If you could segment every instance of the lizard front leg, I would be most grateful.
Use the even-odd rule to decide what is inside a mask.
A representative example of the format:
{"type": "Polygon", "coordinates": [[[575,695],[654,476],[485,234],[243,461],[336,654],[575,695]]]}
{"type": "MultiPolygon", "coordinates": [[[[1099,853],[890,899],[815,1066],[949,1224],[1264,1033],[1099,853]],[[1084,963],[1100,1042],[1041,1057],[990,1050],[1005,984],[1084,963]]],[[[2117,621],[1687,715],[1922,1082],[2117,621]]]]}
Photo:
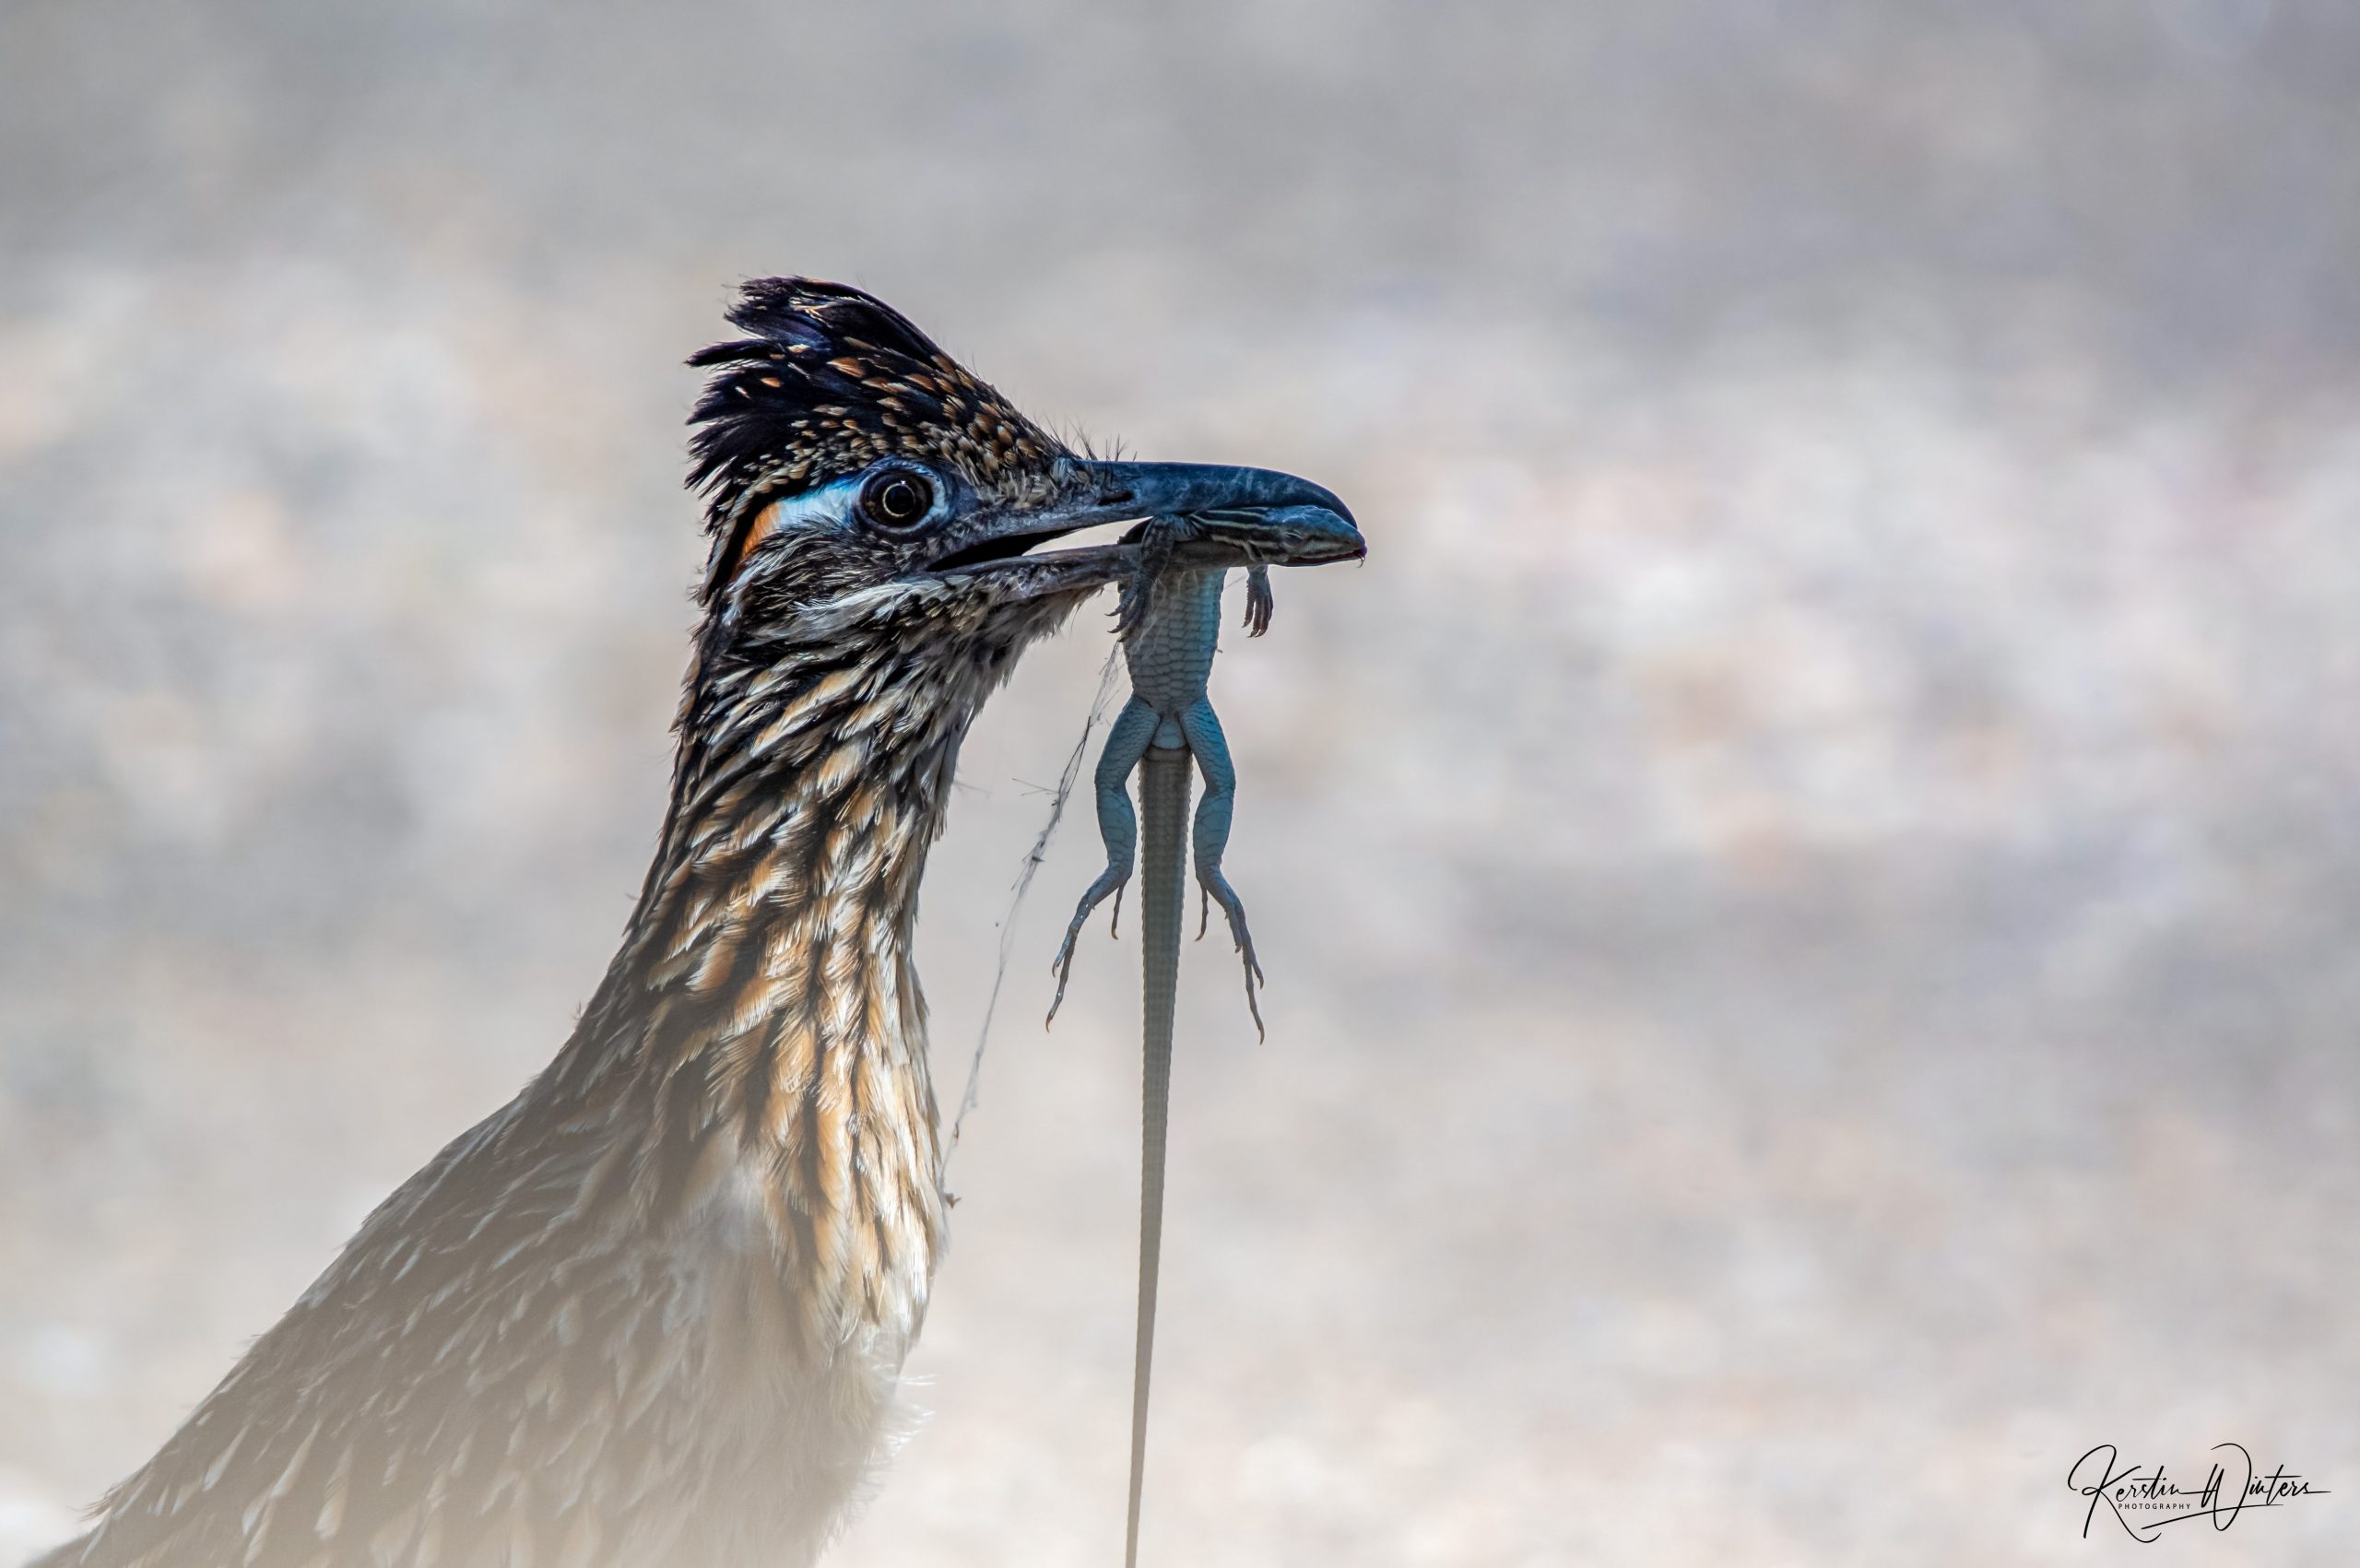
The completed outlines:
{"type": "Polygon", "coordinates": [[[1243,624],[1248,629],[1249,636],[1259,637],[1267,631],[1274,612],[1274,597],[1267,566],[1256,565],[1247,569],[1246,606],[1243,624]]]}
{"type": "Polygon", "coordinates": [[[1235,772],[1221,728],[1208,696],[1184,709],[1178,721],[1205,783],[1205,793],[1195,817],[1192,831],[1192,856],[1204,900],[1199,938],[1209,925],[1210,902],[1217,900],[1222,907],[1243,961],[1249,1008],[1260,1036],[1266,1038],[1256,990],[1263,980],[1241,899],[1221,871],[1231,826],[1235,795],[1235,772]]]}
{"type": "Polygon", "coordinates": [[[1136,695],[1128,701],[1113,724],[1093,776],[1098,822],[1107,858],[1106,867],[1081,897],[1054,965],[1058,985],[1046,1022],[1052,1022],[1065,993],[1078,936],[1095,907],[1111,894],[1116,896],[1119,919],[1119,891],[1133,874],[1139,827],[1127,781],[1153,739],[1162,716],[1136,695]]]}

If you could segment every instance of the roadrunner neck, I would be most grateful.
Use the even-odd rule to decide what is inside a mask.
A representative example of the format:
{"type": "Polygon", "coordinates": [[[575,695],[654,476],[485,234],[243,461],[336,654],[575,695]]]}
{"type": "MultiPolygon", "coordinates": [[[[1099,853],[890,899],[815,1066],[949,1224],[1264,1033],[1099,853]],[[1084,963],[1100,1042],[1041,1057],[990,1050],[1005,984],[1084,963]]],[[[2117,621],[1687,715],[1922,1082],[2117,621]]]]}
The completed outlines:
{"type": "MultiPolygon", "coordinates": [[[[924,1042],[925,1005],[909,951],[926,854],[942,830],[958,751],[974,711],[1021,648],[1015,640],[961,645],[950,659],[904,615],[853,613],[759,651],[708,647],[690,679],[667,827],[623,944],[572,1039],[531,1094],[549,1107],[603,1108],[638,1121],[636,1152],[613,1161],[610,1179],[643,1184],[655,1173],[662,1202],[691,1209],[729,1183],[793,1273],[814,1344],[839,1340],[856,1321],[914,1334],[941,1236],[938,1132],[924,1042]]],[[[1061,607],[1028,617],[1034,634],[1063,618],[1061,607]]]]}

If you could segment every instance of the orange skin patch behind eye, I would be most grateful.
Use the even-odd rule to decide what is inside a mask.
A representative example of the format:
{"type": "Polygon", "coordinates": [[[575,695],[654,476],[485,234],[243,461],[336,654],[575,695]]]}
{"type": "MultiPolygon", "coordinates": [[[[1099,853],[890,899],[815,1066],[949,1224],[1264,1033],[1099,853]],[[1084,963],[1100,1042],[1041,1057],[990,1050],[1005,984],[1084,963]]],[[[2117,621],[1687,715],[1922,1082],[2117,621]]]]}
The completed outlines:
{"type": "Polygon", "coordinates": [[[742,528],[739,538],[725,565],[721,580],[726,582],[735,577],[748,557],[775,529],[780,502],[774,501],[762,507],[749,519],[742,528]]]}

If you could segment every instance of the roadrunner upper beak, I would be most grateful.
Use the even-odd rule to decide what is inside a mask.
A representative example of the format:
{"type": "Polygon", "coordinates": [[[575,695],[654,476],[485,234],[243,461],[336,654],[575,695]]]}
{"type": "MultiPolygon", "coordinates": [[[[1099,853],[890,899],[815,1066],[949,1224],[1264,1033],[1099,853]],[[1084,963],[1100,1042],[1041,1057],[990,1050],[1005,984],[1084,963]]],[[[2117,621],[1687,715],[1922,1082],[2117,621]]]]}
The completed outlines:
{"type": "Polygon", "coordinates": [[[1309,480],[1274,470],[1215,465],[1172,463],[1096,462],[1081,466],[1097,494],[1097,504],[1111,516],[1183,516],[1226,512],[1269,512],[1307,507],[1329,511],[1348,525],[1353,523],[1350,511],[1336,494],[1309,480]]]}
{"type": "Polygon", "coordinates": [[[1036,546],[1092,526],[1163,517],[1186,519],[1195,525],[1192,535],[1174,547],[1172,564],[1191,567],[1314,564],[1362,558],[1366,548],[1347,507],[1333,492],[1306,479],[1272,470],[1213,465],[1120,462],[1076,463],[1063,499],[1044,507],[1016,509],[976,519],[928,569],[938,575],[989,572],[1023,597],[1091,588],[1129,578],[1141,560],[1137,529],[1118,543],[1028,554],[1036,546]]]}

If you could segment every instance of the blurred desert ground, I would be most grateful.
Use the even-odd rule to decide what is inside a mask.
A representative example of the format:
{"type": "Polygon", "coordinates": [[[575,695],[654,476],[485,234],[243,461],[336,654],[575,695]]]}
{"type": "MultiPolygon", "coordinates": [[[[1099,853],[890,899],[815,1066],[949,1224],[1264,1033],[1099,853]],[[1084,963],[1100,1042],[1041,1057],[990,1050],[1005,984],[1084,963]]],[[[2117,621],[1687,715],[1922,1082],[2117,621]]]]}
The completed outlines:
{"type": "MultiPolygon", "coordinates": [[[[1282,581],[1274,634],[1233,646],[1215,682],[1245,778],[1232,860],[1273,977],[1257,1049],[1221,944],[1189,957],[1149,1522],[1159,1562],[1474,1564],[2074,1563],[2144,1549],[2082,1541],[2066,1468],[2101,1441],[2186,1473],[2229,1437],[2337,1492],[2169,1549],[2211,1563],[2344,1564],[2360,1535],[2360,13],[2342,0],[1089,5],[8,4],[0,29],[0,1557],[40,1544],[155,1445],[391,1185],[537,1068],[606,963],[657,825],[698,546],[678,425],[735,280],[797,269],[876,288],[1041,416],[1142,454],[1267,462],[1326,478],[1358,504],[1373,559],[1282,581]]],[[[1135,948],[1093,937],[1056,1032],[1040,1032],[1055,936],[1096,854],[1077,813],[1026,907],[919,1373],[933,1412],[836,1562],[1103,1563],[1119,1542],[1135,1208],[1135,948]]],[[[1094,686],[1103,624],[1091,616],[1032,660],[976,731],[927,890],[922,945],[946,1101],[962,1079],[1009,881],[1094,686]]]]}

